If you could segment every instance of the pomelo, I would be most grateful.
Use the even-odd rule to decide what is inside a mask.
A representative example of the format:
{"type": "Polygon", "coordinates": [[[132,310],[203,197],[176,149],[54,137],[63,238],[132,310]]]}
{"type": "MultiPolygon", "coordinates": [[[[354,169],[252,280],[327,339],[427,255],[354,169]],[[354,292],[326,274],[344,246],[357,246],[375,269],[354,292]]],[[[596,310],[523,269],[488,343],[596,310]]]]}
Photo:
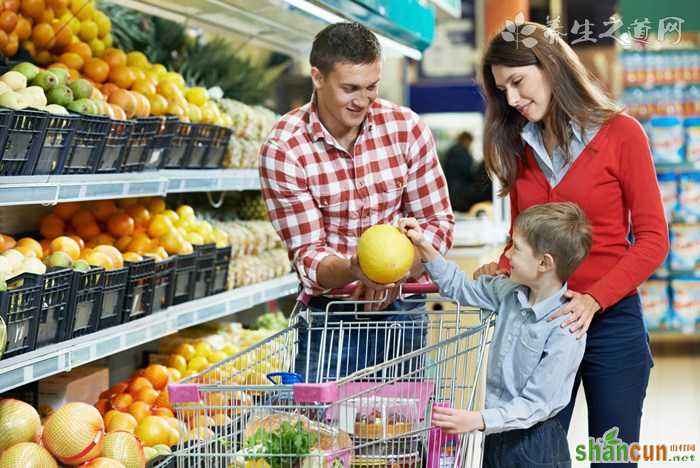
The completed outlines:
{"type": "Polygon", "coordinates": [[[102,452],[102,456],[118,461],[126,468],[144,468],[146,463],[146,459],[141,441],[139,440],[131,433],[123,431],[111,432],[105,436],[104,444],[102,452]]]}
{"type": "Polygon", "coordinates": [[[35,441],[38,433],[41,427],[41,421],[38,413],[32,406],[22,401],[14,399],[4,399],[0,401],[0,453],[18,443],[35,441]]]}
{"type": "Polygon", "coordinates": [[[371,227],[365,231],[359,239],[357,253],[360,266],[364,274],[371,280],[380,284],[392,283],[402,278],[410,269],[414,260],[414,247],[410,240],[394,226],[386,224],[379,224],[371,227]]]}
{"type": "Polygon", "coordinates": [[[124,464],[116,460],[110,458],[102,457],[98,457],[80,466],[80,468],[125,468],[124,464]]]}
{"type": "Polygon", "coordinates": [[[74,402],[65,405],[56,411],[46,420],[42,437],[43,445],[62,463],[68,465],[77,465],[95,458],[101,454],[104,441],[104,427],[103,418],[95,407],[84,403],[74,402]]]}
{"type": "Polygon", "coordinates": [[[36,443],[28,442],[16,444],[2,452],[0,456],[0,468],[58,468],[58,464],[47,450],[36,443]]]}

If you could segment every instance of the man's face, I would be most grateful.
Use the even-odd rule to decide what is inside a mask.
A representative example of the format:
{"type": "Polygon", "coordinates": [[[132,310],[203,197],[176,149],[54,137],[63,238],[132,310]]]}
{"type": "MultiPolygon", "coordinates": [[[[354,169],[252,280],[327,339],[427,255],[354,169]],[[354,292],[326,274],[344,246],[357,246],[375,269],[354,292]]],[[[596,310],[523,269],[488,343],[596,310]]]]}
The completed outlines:
{"type": "Polygon", "coordinates": [[[312,68],[311,72],[319,107],[321,107],[333,121],[333,123],[349,129],[360,126],[364,120],[371,104],[378,97],[378,88],[381,72],[381,63],[378,59],[375,63],[367,64],[336,63],[333,69],[325,75],[316,68],[312,68]]]}

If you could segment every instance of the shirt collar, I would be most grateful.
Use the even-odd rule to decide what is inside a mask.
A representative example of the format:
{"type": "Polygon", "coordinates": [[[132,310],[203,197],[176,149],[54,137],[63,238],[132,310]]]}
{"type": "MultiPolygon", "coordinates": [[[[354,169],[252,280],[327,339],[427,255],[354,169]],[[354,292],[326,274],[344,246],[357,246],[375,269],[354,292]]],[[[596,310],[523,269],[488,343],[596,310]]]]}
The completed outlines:
{"type": "Polygon", "coordinates": [[[529,290],[526,286],[521,286],[515,289],[514,293],[519,304],[522,307],[531,309],[534,313],[537,321],[541,320],[554,311],[561,307],[566,301],[564,295],[568,288],[568,284],[565,282],[561,289],[554,294],[539,302],[531,306],[528,300],[529,290]]]}
{"type": "MultiPolygon", "coordinates": [[[[307,127],[314,141],[318,141],[320,139],[324,139],[325,141],[334,143],[337,141],[323,125],[318,114],[318,108],[316,102],[316,95],[314,91],[310,101],[307,105],[309,114],[307,127]]],[[[376,119],[374,114],[378,105],[377,99],[370,106],[366,117],[360,132],[370,131],[374,128],[376,119]]]]}
{"type": "MultiPolygon", "coordinates": [[[[528,122],[521,131],[521,138],[529,145],[533,147],[538,143],[543,144],[543,135],[542,128],[538,123],[532,122],[528,122]]],[[[584,128],[570,120],[569,125],[570,135],[572,135],[579,143],[584,145],[590,142],[591,138],[590,137],[598,132],[598,127],[587,131],[584,128]]]]}

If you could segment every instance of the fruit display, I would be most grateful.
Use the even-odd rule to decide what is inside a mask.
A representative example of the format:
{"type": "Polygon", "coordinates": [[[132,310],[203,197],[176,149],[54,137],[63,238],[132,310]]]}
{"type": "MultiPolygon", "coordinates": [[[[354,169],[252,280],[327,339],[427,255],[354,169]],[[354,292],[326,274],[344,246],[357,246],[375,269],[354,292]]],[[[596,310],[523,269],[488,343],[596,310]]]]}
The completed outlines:
{"type": "Polygon", "coordinates": [[[233,168],[257,168],[258,162],[259,150],[265,138],[279,117],[273,112],[261,106],[250,106],[234,100],[224,98],[216,101],[221,110],[231,117],[234,132],[228,146],[224,161],[224,167],[233,168]]]}

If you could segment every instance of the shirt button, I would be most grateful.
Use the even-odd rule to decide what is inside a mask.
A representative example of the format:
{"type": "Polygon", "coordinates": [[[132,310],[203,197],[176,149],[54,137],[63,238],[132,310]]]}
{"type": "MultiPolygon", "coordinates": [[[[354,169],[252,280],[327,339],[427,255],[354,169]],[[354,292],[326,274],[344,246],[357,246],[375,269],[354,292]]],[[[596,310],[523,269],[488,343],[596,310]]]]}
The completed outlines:
{"type": "Polygon", "coordinates": [[[510,333],[508,336],[508,340],[511,341],[512,341],[512,336],[510,333]]]}
{"type": "Polygon", "coordinates": [[[363,181],[359,181],[358,183],[358,187],[362,187],[364,186],[364,182],[363,181]]]}

